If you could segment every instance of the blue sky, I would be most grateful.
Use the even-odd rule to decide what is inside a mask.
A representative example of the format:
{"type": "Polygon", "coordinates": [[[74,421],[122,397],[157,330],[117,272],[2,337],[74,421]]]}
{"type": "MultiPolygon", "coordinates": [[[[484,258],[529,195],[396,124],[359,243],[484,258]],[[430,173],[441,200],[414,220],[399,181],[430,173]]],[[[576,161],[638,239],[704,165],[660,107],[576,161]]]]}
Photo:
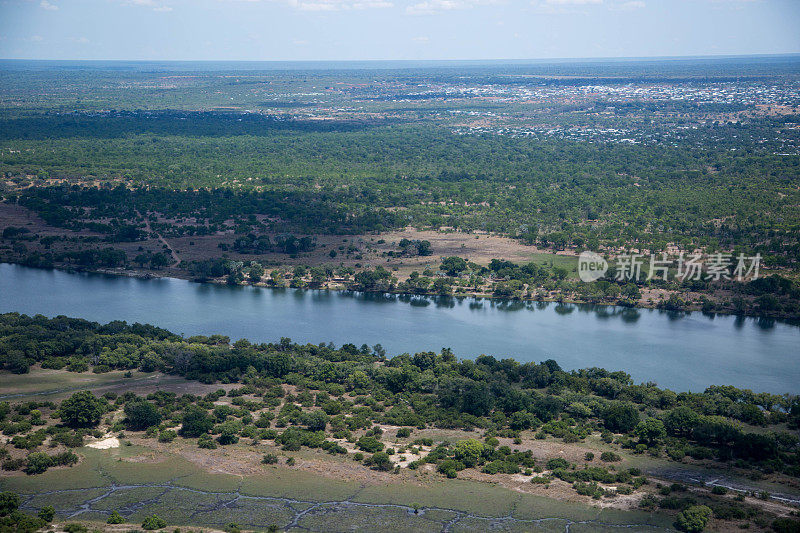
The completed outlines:
{"type": "Polygon", "coordinates": [[[0,58],[55,59],[220,60],[496,59],[677,56],[800,53],[800,0],[0,0],[0,58]]]}

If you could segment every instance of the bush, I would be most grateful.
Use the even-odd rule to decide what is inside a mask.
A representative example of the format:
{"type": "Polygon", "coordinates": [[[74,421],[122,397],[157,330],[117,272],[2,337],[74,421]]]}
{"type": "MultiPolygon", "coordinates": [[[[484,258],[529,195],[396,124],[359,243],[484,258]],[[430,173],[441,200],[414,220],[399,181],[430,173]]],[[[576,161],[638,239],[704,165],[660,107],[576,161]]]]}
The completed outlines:
{"type": "Polygon", "coordinates": [[[206,434],[202,436],[198,439],[198,447],[202,449],[216,449],[217,445],[215,441],[211,438],[211,436],[206,434]]]}
{"type": "Polygon", "coordinates": [[[166,443],[172,442],[177,436],[176,432],[172,430],[164,430],[159,433],[158,440],[159,442],[166,443]]]}
{"type": "Polygon", "coordinates": [[[777,533],[795,533],[800,532],[800,521],[785,517],[774,520],[771,526],[773,530],[777,533]]]}
{"type": "Polygon", "coordinates": [[[179,433],[184,437],[199,437],[208,433],[213,428],[213,422],[207,410],[195,405],[190,405],[184,412],[182,419],[182,426],[179,433]]]}
{"type": "Polygon", "coordinates": [[[107,520],[108,525],[109,524],[121,524],[125,522],[125,520],[117,511],[113,511],[107,520]]]}
{"type": "Polygon", "coordinates": [[[161,423],[162,417],[155,405],[149,402],[142,400],[136,400],[125,405],[124,412],[126,416],[126,424],[128,429],[137,431],[146,429],[153,426],[156,426],[161,423]]]}
{"type": "Polygon", "coordinates": [[[406,427],[403,427],[398,429],[397,434],[396,433],[397,438],[406,438],[410,436],[411,434],[411,429],[406,427]]]}
{"type": "Polygon", "coordinates": [[[67,533],[87,533],[88,529],[81,524],[75,523],[69,523],[64,526],[64,531],[67,533]]]}
{"type": "Polygon", "coordinates": [[[376,470],[383,471],[388,471],[393,469],[393,465],[388,454],[384,452],[377,452],[371,456],[371,457],[364,461],[364,464],[371,467],[376,470]]]}
{"type": "Polygon", "coordinates": [[[566,469],[570,467],[570,463],[562,458],[554,458],[548,460],[546,464],[547,469],[549,470],[566,469]]]}
{"type": "Polygon", "coordinates": [[[70,427],[77,428],[96,427],[99,423],[102,416],[106,411],[106,404],[105,400],[95,397],[90,391],[81,391],[74,394],[69,398],[63,401],[58,412],[59,416],[64,424],[70,427]]]}
{"type": "Polygon", "coordinates": [[[605,495],[605,491],[596,483],[587,483],[575,482],[573,485],[573,489],[580,495],[590,496],[595,499],[598,499],[605,495]]]}
{"type": "Polygon", "coordinates": [[[50,456],[42,452],[34,452],[27,456],[24,472],[29,475],[33,475],[40,474],[46,471],[49,467],[53,466],[53,461],[50,456]]]}
{"type": "Polygon", "coordinates": [[[384,448],[384,444],[375,438],[370,436],[363,436],[356,441],[356,446],[361,450],[370,453],[375,453],[380,451],[384,448]]]}
{"type": "Polygon", "coordinates": [[[689,507],[680,513],[677,518],[675,524],[676,529],[689,533],[699,532],[703,531],[711,518],[712,514],[712,510],[708,507],[704,505],[694,505],[689,507]]]}
{"type": "Polygon", "coordinates": [[[55,510],[53,506],[47,505],[39,510],[36,516],[47,523],[51,523],[55,516],[55,510]]]}
{"type": "Polygon", "coordinates": [[[454,460],[450,459],[446,459],[437,465],[437,470],[441,473],[445,475],[449,478],[457,478],[457,471],[463,469],[464,465],[454,460]]]}
{"type": "Polygon", "coordinates": [[[655,496],[651,494],[647,494],[641,499],[639,503],[639,507],[645,509],[649,510],[653,510],[657,506],[658,502],[655,496]]]}
{"type": "Polygon", "coordinates": [[[602,461],[607,462],[616,462],[621,461],[621,457],[617,454],[616,453],[607,451],[608,452],[603,452],[600,457],[602,461]]]}
{"type": "Polygon", "coordinates": [[[726,487],[720,486],[715,486],[711,489],[712,494],[719,495],[723,495],[727,494],[728,490],[726,487]]]}
{"type": "Polygon", "coordinates": [[[0,516],[5,516],[10,514],[18,509],[20,504],[20,500],[19,496],[15,493],[10,491],[5,491],[0,494],[0,516]]]}
{"type": "Polygon", "coordinates": [[[154,514],[152,516],[145,518],[142,524],[142,529],[147,530],[155,530],[164,528],[167,524],[163,519],[158,516],[154,514]]]}
{"type": "Polygon", "coordinates": [[[271,454],[271,453],[265,455],[262,460],[263,465],[264,464],[277,464],[278,462],[278,456],[275,454],[271,454]]]}

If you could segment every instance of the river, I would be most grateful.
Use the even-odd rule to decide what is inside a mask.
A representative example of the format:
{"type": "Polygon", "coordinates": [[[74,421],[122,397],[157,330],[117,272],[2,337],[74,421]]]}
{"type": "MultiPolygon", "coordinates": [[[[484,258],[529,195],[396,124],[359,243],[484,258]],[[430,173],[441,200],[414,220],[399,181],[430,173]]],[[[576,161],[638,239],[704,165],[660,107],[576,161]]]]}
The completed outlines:
{"type": "Polygon", "coordinates": [[[276,341],[287,336],[298,342],[320,342],[381,344],[390,355],[452,348],[458,357],[473,357],[484,354],[526,362],[554,359],[565,369],[597,367],[628,372],[636,382],[652,381],[676,391],[701,391],[711,384],[728,384],[761,392],[800,394],[800,328],[776,320],[680,313],[622,307],[446,298],[432,298],[325,291],[222,286],[174,279],[145,279],[29,268],[0,263],[0,312],[74,316],[101,322],[119,320],[150,323],[184,335],[217,333],[258,342],[276,341]]]}

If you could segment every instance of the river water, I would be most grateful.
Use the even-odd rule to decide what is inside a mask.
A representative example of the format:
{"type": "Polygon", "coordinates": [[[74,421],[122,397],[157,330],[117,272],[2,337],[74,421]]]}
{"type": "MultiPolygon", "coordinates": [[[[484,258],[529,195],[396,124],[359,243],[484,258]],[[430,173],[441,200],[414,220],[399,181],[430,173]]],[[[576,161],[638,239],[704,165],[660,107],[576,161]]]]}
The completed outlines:
{"type": "Polygon", "coordinates": [[[676,391],[701,391],[711,384],[729,384],[762,392],[800,394],[800,328],[779,321],[718,315],[712,318],[699,313],[683,314],[654,310],[639,310],[608,306],[574,305],[447,298],[429,298],[328,291],[234,287],[172,279],[144,279],[28,268],[0,263],[0,312],[75,316],[101,322],[119,320],[150,323],[184,335],[216,333],[263,343],[289,337],[298,342],[319,342],[380,344],[392,355],[451,347],[459,358],[485,354],[527,362],[554,359],[565,369],[597,367],[628,372],[637,382],[652,381],[676,391]]]}

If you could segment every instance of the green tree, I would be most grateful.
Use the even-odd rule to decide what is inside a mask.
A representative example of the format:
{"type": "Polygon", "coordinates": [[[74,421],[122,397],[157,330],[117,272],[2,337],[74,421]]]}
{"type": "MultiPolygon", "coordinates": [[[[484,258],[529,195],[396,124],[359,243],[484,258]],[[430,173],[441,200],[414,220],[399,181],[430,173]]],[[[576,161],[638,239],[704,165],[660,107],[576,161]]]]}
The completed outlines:
{"type": "Polygon", "coordinates": [[[53,466],[53,461],[50,456],[43,452],[34,452],[27,456],[25,469],[24,470],[26,474],[31,475],[40,474],[46,471],[49,467],[53,466]]]}
{"type": "Polygon", "coordinates": [[[0,516],[6,516],[10,514],[18,509],[20,504],[20,499],[18,495],[14,492],[10,491],[5,491],[0,494],[0,516]]]}
{"type": "Polygon", "coordinates": [[[374,454],[368,459],[365,462],[366,465],[370,466],[375,469],[381,471],[388,471],[393,469],[393,465],[389,456],[387,453],[381,451],[374,454]]]}
{"type": "Polygon", "coordinates": [[[637,425],[635,429],[635,433],[641,441],[649,445],[655,444],[663,439],[666,435],[666,431],[663,423],[661,420],[654,418],[648,418],[637,425]]]}
{"type": "Polygon", "coordinates": [[[468,268],[467,262],[462,258],[455,256],[443,258],[442,263],[439,268],[447,274],[448,276],[455,277],[468,268]]]}
{"type": "Polygon", "coordinates": [[[183,436],[191,438],[200,436],[208,433],[213,428],[213,422],[207,410],[196,405],[190,405],[185,409],[182,419],[182,426],[179,433],[183,436]]]}
{"type": "Polygon", "coordinates": [[[712,514],[712,510],[708,506],[702,505],[692,505],[680,513],[677,518],[675,524],[676,529],[689,533],[697,533],[703,531],[711,518],[712,514]]]}
{"type": "Polygon", "coordinates": [[[48,505],[43,507],[38,511],[37,516],[43,520],[48,523],[52,522],[55,516],[55,511],[54,506],[48,505]]]}
{"type": "Polygon", "coordinates": [[[73,394],[70,398],[63,401],[58,412],[63,423],[69,427],[80,428],[94,427],[98,425],[102,416],[106,411],[106,401],[97,397],[89,391],[81,391],[73,394]]]}
{"type": "Polygon", "coordinates": [[[142,529],[147,530],[155,530],[164,528],[167,525],[165,520],[154,514],[154,515],[145,518],[142,524],[142,529]]]}
{"type": "Polygon", "coordinates": [[[242,429],[242,423],[237,420],[229,420],[219,425],[220,434],[217,439],[218,442],[223,445],[234,444],[240,440],[238,435],[242,429]]]}
{"type": "Polygon", "coordinates": [[[666,414],[663,419],[665,428],[671,436],[690,437],[695,429],[700,424],[700,415],[688,406],[680,406],[673,409],[666,414]]]}
{"type": "Polygon", "coordinates": [[[630,404],[619,402],[615,402],[607,406],[603,413],[603,421],[606,428],[615,433],[626,433],[635,428],[639,421],[639,413],[635,406],[630,404]]]}
{"type": "Polygon", "coordinates": [[[454,455],[455,459],[461,462],[468,467],[473,467],[478,464],[483,454],[486,447],[485,444],[476,439],[466,439],[468,440],[459,441],[454,448],[454,455]]]}
{"type": "Polygon", "coordinates": [[[317,410],[303,415],[303,422],[310,431],[324,431],[328,422],[329,417],[325,412],[317,410]]]}
{"type": "Polygon", "coordinates": [[[162,421],[162,417],[155,405],[149,402],[142,400],[136,400],[125,405],[124,412],[126,416],[126,421],[127,427],[131,430],[143,430],[157,425],[162,421]]]}

